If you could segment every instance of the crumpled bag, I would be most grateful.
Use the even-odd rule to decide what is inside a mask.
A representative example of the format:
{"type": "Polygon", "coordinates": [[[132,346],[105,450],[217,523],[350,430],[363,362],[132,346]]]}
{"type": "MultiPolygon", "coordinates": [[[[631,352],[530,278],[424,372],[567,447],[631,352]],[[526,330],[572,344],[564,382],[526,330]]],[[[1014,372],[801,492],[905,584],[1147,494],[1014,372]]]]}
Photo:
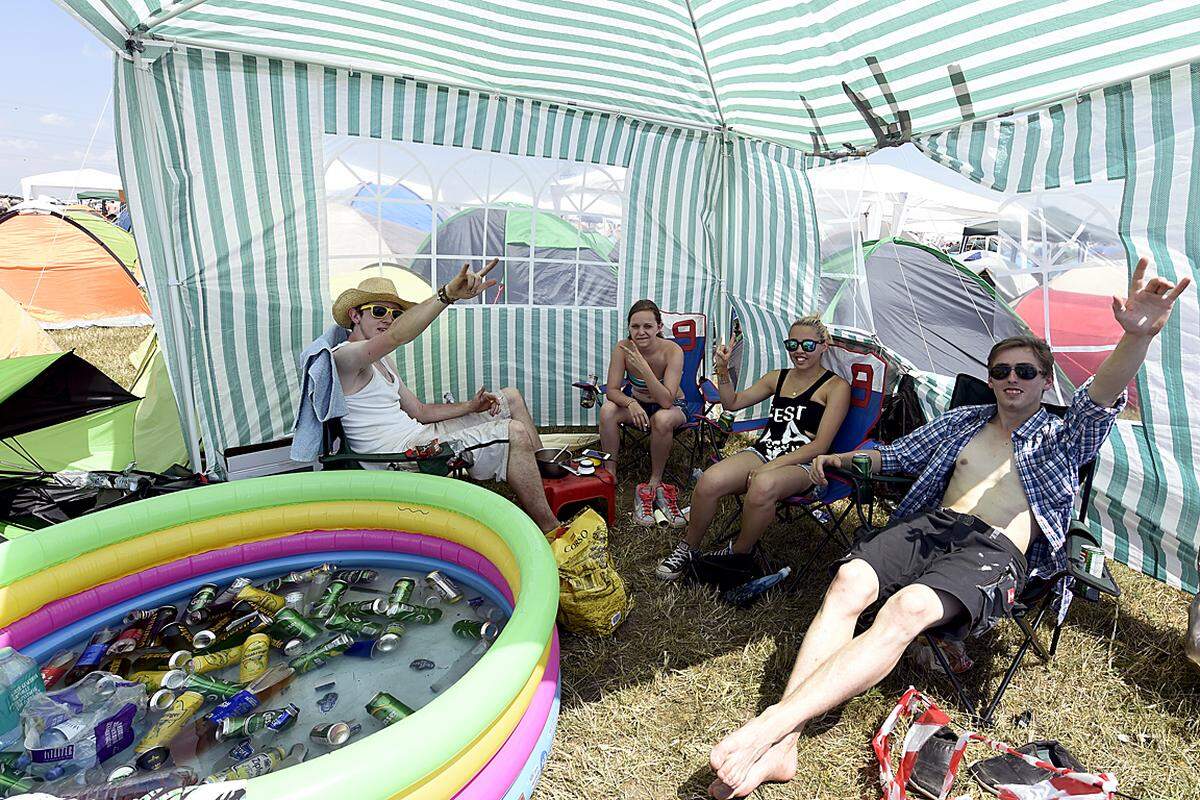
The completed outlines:
{"type": "Polygon", "coordinates": [[[632,601],[627,592],[624,581],[613,566],[607,546],[608,531],[605,521],[594,509],[585,508],[565,526],[557,531],[558,535],[549,542],[558,566],[560,581],[560,599],[557,624],[575,634],[609,636],[624,622],[632,608],[632,601]]]}

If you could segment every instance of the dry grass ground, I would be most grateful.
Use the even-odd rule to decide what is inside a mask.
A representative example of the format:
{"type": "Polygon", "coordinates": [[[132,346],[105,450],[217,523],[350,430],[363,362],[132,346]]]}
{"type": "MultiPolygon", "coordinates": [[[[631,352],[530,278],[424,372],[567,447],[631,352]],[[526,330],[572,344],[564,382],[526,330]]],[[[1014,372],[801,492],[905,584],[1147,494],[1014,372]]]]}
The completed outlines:
{"type": "MultiPolygon", "coordinates": [[[[562,638],[562,709],[555,746],[536,796],[545,800],[602,800],[606,798],[685,800],[702,797],[712,777],[708,768],[709,749],[717,739],[777,698],[801,639],[829,579],[820,570],[794,595],[774,595],[750,611],[731,610],[700,589],[658,583],[652,569],[674,543],[671,534],[633,525],[628,514],[635,473],[622,476],[619,521],[611,536],[612,554],[637,604],[632,616],[611,639],[562,638]]],[[[1016,677],[998,713],[993,734],[1016,745],[1034,738],[1058,738],[1090,768],[1116,773],[1126,794],[1145,800],[1195,800],[1200,797],[1200,675],[1182,655],[1187,599],[1182,593],[1118,565],[1113,569],[1125,593],[1119,601],[1074,604],[1055,661],[1047,668],[1031,656],[1016,677]],[[1017,728],[1014,719],[1027,710],[1033,712],[1029,727],[1017,728]]],[[[868,739],[906,687],[912,684],[934,695],[955,720],[964,720],[944,679],[905,662],[877,688],[817,722],[800,742],[799,775],[790,785],[763,787],[757,798],[878,798],[880,789],[868,739]]],[[[126,358],[146,329],[94,329],[53,334],[59,343],[76,351],[125,385],[133,375],[126,358]]],[[[965,678],[969,687],[991,686],[1016,644],[1008,633],[970,644],[977,665],[965,678]]],[[[771,553],[781,560],[802,564],[818,530],[810,520],[775,524],[766,537],[771,553]]],[[[982,796],[980,789],[961,778],[955,790],[982,796]]],[[[974,745],[967,759],[985,757],[982,749],[974,745]]],[[[731,509],[716,524],[730,523],[731,509]]]]}

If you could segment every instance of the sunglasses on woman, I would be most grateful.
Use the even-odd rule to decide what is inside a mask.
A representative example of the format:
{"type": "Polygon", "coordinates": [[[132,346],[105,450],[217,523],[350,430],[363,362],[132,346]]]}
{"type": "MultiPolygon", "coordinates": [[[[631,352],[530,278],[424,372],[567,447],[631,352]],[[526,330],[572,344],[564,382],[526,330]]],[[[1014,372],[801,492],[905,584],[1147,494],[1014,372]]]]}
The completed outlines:
{"type": "Polygon", "coordinates": [[[371,316],[377,319],[382,319],[386,317],[390,314],[393,322],[400,317],[404,310],[376,304],[371,304],[359,307],[360,312],[369,312],[371,316]]]}
{"type": "Polygon", "coordinates": [[[807,353],[814,352],[820,342],[812,339],[806,339],[800,340],[793,338],[788,338],[783,341],[785,349],[789,352],[795,352],[798,350],[802,350],[807,353]]]}
{"type": "Polygon", "coordinates": [[[1036,365],[1024,362],[1013,365],[1002,363],[992,365],[988,370],[990,377],[995,380],[1003,380],[1008,378],[1010,374],[1015,371],[1018,378],[1022,380],[1032,380],[1040,375],[1041,371],[1036,365]]]}

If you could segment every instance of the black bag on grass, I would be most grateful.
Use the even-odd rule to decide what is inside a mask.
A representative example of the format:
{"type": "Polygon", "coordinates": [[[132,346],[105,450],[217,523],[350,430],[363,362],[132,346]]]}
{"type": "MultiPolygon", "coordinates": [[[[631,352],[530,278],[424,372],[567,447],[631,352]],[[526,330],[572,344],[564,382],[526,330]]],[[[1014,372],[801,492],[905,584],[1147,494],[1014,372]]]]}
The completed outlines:
{"type": "Polygon", "coordinates": [[[717,588],[721,592],[740,586],[765,574],[759,561],[754,553],[718,554],[698,554],[692,558],[685,573],[687,581],[717,588]]]}

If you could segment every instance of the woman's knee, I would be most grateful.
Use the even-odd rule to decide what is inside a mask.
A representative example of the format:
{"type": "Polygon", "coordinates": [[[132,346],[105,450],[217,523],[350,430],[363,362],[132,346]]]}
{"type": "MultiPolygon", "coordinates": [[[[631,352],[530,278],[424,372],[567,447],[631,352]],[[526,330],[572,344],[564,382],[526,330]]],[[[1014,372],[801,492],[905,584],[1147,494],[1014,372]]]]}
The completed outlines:
{"type": "Polygon", "coordinates": [[[761,506],[774,505],[784,493],[784,489],[779,477],[768,472],[760,472],[749,475],[745,500],[746,505],[761,506]]]}
{"type": "Polygon", "coordinates": [[[840,566],[827,593],[827,600],[859,612],[865,609],[877,598],[879,590],[879,582],[875,571],[862,559],[854,559],[840,566]]]}
{"type": "Polygon", "coordinates": [[[661,436],[671,436],[677,426],[677,419],[678,415],[673,412],[673,408],[657,411],[651,418],[650,425],[652,433],[661,436]]]}
{"type": "Polygon", "coordinates": [[[612,424],[617,422],[622,410],[615,402],[605,402],[600,407],[600,419],[603,424],[612,424]]]}

